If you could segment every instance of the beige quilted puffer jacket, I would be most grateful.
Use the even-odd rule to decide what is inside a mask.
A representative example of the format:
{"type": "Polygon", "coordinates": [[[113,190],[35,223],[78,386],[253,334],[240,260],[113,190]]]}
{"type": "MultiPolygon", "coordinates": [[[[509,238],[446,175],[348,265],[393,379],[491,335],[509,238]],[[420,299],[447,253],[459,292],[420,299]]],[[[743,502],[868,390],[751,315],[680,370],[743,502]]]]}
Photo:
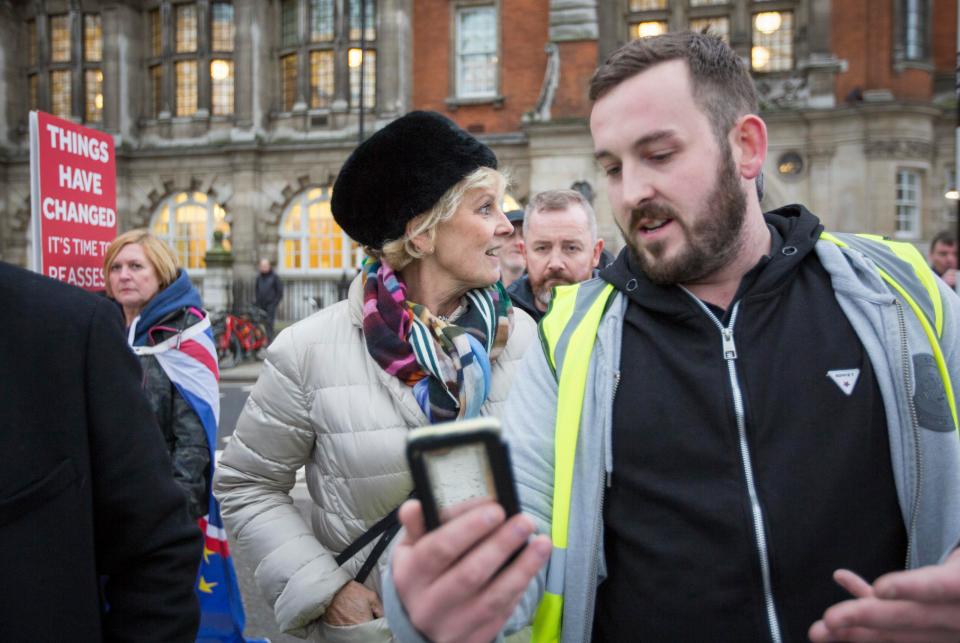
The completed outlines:
{"type": "MultiPolygon", "coordinates": [[[[319,620],[337,591],[354,577],[374,542],[340,568],[333,558],[406,498],[413,487],[404,453],[407,430],[427,423],[410,388],[385,372],[368,354],[362,331],[362,288],[359,276],[353,282],[347,299],[319,312],[283,331],[269,348],[263,370],[246,403],[233,436],[218,465],[214,483],[226,527],[239,545],[237,555],[255,566],[255,580],[274,613],[281,630],[300,637],[323,641],[387,641],[391,639],[383,619],[351,627],[333,627],[319,620]],[[289,495],[298,469],[305,464],[307,485],[312,499],[311,526],[304,521],[289,495]]],[[[483,414],[500,415],[515,369],[526,348],[536,340],[536,326],[529,316],[515,308],[513,328],[505,350],[493,364],[491,389],[483,414]]],[[[364,584],[380,594],[381,574],[388,558],[385,553],[364,584]]]]}

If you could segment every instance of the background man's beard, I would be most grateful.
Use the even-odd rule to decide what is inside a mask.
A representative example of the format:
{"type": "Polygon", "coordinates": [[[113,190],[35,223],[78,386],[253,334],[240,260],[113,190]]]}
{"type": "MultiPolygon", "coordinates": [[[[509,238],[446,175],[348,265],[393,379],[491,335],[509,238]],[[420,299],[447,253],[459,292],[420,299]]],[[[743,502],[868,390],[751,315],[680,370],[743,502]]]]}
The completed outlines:
{"type": "Polygon", "coordinates": [[[641,269],[650,280],[661,285],[679,284],[693,282],[726,266],[739,252],[742,241],[740,237],[745,217],[746,200],[728,147],[723,162],[718,169],[713,190],[709,194],[695,220],[689,223],[680,219],[676,210],[667,205],[654,203],[644,205],[632,211],[628,231],[621,231],[641,269]],[[658,218],[668,218],[680,226],[687,243],[674,258],[667,260],[661,258],[667,246],[659,241],[639,245],[634,236],[638,221],[647,216],[658,218]]]}

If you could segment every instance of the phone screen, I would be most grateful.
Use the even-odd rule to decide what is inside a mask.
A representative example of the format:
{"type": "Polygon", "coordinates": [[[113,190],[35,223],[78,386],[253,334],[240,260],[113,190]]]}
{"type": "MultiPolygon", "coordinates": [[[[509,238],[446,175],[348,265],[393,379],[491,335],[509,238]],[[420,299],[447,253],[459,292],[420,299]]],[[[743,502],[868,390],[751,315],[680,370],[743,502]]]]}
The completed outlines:
{"type": "Polygon", "coordinates": [[[488,457],[486,446],[482,443],[474,443],[442,449],[436,449],[425,452],[424,457],[431,488],[441,521],[443,521],[475,501],[486,499],[498,501],[493,473],[488,457]]]}

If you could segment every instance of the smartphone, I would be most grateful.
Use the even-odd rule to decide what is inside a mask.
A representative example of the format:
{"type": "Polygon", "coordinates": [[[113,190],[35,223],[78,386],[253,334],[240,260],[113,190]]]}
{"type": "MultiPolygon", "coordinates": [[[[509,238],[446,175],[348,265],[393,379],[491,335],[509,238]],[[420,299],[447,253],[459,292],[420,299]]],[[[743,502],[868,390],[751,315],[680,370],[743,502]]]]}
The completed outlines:
{"type": "Polygon", "coordinates": [[[421,502],[427,529],[431,530],[482,500],[494,500],[502,505],[508,517],[519,512],[519,505],[511,467],[508,445],[502,440],[499,420],[493,417],[480,417],[472,419],[432,425],[411,430],[408,434],[406,451],[414,482],[417,496],[421,502]]]}

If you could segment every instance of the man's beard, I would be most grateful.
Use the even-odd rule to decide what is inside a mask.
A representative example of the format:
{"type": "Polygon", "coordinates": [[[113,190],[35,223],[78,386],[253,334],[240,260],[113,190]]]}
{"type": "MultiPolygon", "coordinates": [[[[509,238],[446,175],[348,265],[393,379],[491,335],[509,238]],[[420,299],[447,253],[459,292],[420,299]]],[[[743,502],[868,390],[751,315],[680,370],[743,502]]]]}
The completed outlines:
{"type": "Polygon", "coordinates": [[[552,292],[554,287],[561,285],[576,283],[568,274],[562,273],[552,273],[545,276],[543,281],[540,285],[536,287],[531,283],[531,288],[535,300],[544,308],[548,307],[552,299],[552,292]],[[547,283],[553,279],[558,282],[547,288],[547,283]]]}
{"type": "Polygon", "coordinates": [[[746,201],[728,145],[721,147],[723,161],[718,169],[713,188],[692,221],[684,221],[673,207],[665,204],[649,203],[631,211],[629,229],[621,231],[641,269],[652,282],[662,285],[681,284],[694,282],[724,267],[739,253],[742,242],[740,237],[745,217],[746,201]],[[647,217],[656,220],[670,219],[681,228],[686,243],[671,260],[663,259],[666,248],[665,241],[655,241],[639,244],[634,237],[639,221],[647,217]]]}

